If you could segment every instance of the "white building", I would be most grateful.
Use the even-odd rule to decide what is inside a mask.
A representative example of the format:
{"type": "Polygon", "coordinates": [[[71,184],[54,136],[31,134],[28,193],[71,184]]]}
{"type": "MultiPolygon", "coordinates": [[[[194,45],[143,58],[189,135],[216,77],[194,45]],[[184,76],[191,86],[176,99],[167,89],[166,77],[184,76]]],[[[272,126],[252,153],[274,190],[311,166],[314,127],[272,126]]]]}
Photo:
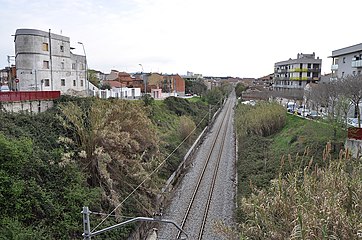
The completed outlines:
{"type": "Polygon", "coordinates": [[[335,80],[338,78],[342,78],[351,75],[361,74],[362,66],[362,43],[332,51],[332,56],[330,56],[332,59],[332,64],[331,69],[332,73],[331,80],[335,80]]]}
{"type": "Polygon", "coordinates": [[[85,95],[90,87],[86,80],[86,57],[81,55],[76,55],[71,52],[70,42],[70,38],[52,33],[33,29],[17,29],[15,35],[15,59],[18,83],[14,83],[15,88],[20,91],[61,91],[62,94],[85,95]]]}
{"type": "Polygon", "coordinates": [[[322,61],[319,57],[315,57],[314,51],[312,54],[304,54],[302,53],[298,54],[296,59],[291,59],[275,63],[274,70],[273,87],[278,89],[303,89],[307,84],[312,83],[316,83],[320,80],[321,76],[321,67],[322,61]]]}
{"type": "Polygon", "coordinates": [[[113,88],[109,90],[108,89],[95,91],[93,95],[104,99],[110,98],[125,99],[139,99],[141,96],[141,89],[139,88],[132,88],[125,87],[121,88],[113,88]]]}

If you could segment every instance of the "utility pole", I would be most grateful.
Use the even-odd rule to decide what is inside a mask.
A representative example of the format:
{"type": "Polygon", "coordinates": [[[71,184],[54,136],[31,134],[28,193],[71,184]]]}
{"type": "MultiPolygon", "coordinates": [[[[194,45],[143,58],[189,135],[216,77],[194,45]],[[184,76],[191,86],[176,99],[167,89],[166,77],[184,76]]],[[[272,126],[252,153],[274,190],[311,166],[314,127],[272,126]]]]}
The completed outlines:
{"type": "Polygon", "coordinates": [[[145,79],[143,74],[144,70],[143,65],[141,64],[138,65],[141,66],[142,69],[141,74],[141,79],[143,80],[144,84],[144,95],[148,94],[147,93],[147,79],[145,79]]]}
{"type": "Polygon", "coordinates": [[[84,232],[83,234],[84,240],[91,240],[91,237],[90,222],[89,218],[90,212],[88,207],[83,207],[83,211],[81,212],[83,215],[83,224],[84,232]]]}
{"type": "Polygon", "coordinates": [[[89,93],[90,90],[89,89],[89,84],[88,75],[87,71],[88,71],[87,63],[87,59],[84,45],[82,42],[78,42],[78,44],[82,45],[83,51],[85,58],[85,82],[86,80],[85,84],[87,84],[87,91],[86,96],[87,96],[91,95],[89,93]]]}
{"type": "Polygon", "coordinates": [[[52,54],[51,39],[51,29],[49,29],[49,48],[50,64],[50,76],[51,86],[51,90],[55,90],[53,88],[54,83],[53,85],[53,69],[52,54]]]}

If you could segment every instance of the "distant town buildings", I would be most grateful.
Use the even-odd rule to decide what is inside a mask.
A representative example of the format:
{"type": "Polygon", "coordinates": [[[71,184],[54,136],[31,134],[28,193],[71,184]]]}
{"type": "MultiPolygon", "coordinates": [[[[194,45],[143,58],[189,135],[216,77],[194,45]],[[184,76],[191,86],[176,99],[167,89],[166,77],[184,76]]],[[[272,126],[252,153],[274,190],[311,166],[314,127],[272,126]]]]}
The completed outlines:
{"type": "Polygon", "coordinates": [[[291,59],[275,63],[274,68],[273,88],[292,89],[303,89],[309,83],[315,83],[319,81],[321,77],[321,69],[322,61],[319,57],[315,57],[314,51],[312,54],[304,54],[302,53],[298,54],[296,59],[291,59]]]}
{"type": "MultiPolygon", "coordinates": [[[[0,84],[9,86],[12,91],[59,91],[63,94],[75,95],[124,98],[137,98],[147,93],[156,98],[163,98],[169,96],[185,96],[185,81],[203,81],[209,89],[227,81],[233,84],[241,82],[247,86],[257,86],[269,89],[285,89],[301,91],[310,83],[326,82],[354,74],[361,74],[362,66],[362,43],[332,51],[332,60],[331,73],[321,76],[322,60],[313,53],[309,54],[298,53],[297,58],[274,63],[274,73],[258,78],[250,78],[205,76],[188,71],[186,75],[154,73],[145,73],[141,72],[133,73],[120,72],[112,69],[108,75],[99,71],[88,69],[86,56],[73,54],[70,38],[50,32],[33,29],[17,29],[14,36],[15,48],[15,56],[8,56],[9,66],[0,71],[0,84]],[[16,64],[10,63],[10,59],[16,64]],[[103,92],[107,90],[112,92],[103,92]]],[[[79,47],[84,47],[81,42],[79,47]]]]}
{"type": "Polygon", "coordinates": [[[331,76],[331,80],[335,80],[338,78],[342,78],[348,75],[352,75],[361,74],[362,66],[362,43],[332,51],[332,56],[330,56],[332,59],[332,63],[331,70],[332,72],[331,76]]]}
{"type": "Polygon", "coordinates": [[[203,78],[202,74],[195,74],[192,72],[187,71],[187,74],[186,75],[182,75],[182,79],[183,78],[187,81],[193,81],[202,80],[203,78]]]}

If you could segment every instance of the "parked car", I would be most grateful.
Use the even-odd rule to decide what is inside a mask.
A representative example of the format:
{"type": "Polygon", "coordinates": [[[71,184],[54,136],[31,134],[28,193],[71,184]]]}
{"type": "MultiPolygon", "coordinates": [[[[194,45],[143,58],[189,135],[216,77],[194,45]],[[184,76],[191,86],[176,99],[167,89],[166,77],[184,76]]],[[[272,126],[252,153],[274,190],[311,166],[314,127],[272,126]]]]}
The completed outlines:
{"type": "Polygon", "coordinates": [[[9,86],[7,85],[1,85],[0,88],[0,92],[9,92],[10,90],[9,86]]]}
{"type": "Polygon", "coordinates": [[[321,117],[318,113],[317,111],[313,110],[312,109],[309,113],[308,117],[312,119],[316,119],[320,117],[321,117]]]}
{"type": "MultiPolygon", "coordinates": [[[[349,126],[358,127],[358,119],[356,118],[348,118],[347,121],[347,123],[349,126]]],[[[360,122],[360,126],[362,126],[362,119],[360,122]]]]}
{"type": "Polygon", "coordinates": [[[297,106],[295,102],[288,102],[287,105],[287,111],[293,113],[294,113],[294,112],[297,108],[297,106]]]}
{"type": "Polygon", "coordinates": [[[310,115],[310,110],[305,108],[299,108],[298,111],[298,115],[300,115],[304,117],[306,117],[310,115]]]}

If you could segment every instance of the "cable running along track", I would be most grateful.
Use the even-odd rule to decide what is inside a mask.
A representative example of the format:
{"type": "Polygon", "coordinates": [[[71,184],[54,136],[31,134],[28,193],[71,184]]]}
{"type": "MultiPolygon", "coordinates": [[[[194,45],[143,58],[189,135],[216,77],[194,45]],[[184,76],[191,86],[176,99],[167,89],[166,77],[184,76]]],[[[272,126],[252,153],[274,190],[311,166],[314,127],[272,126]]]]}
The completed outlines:
{"type": "MultiPolygon", "coordinates": [[[[193,191],[192,195],[185,213],[180,226],[187,232],[188,226],[188,221],[193,211],[202,211],[202,219],[198,219],[198,224],[199,228],[197,236],[195,232],[190,235],[194,235],[194,239],[202,240],[207,220],[209,210],[212,200],[213,193],[218,173],[220,163],[222,156],[224,145],[227,134],[227,130],[230,118],[233,105],[229,97],[224,107],[224,111],[221,111],[222,120],[216,130],[217,131],[212,142],[212,145],[208,153],[206,158],[201,172],[198,178],[197,183],[193,191]],[[196,208],[195,206],[198,201],[204,202],[201,210],[196,208]],[[207,185],[206,189],[207,193],[199,193],[201,187],[205,188],[205,185],[207,185]],[[205,198],[207,194],[206,203],[205,198]],[[212,176],[209,174],[212,173],[212,176]]],[[[175,239],[180,239],[182,233],[179,231],[175,239]]],[[[195,220],[193,220],[193,223],[189,223],[195,225],[195,220]]]]}

